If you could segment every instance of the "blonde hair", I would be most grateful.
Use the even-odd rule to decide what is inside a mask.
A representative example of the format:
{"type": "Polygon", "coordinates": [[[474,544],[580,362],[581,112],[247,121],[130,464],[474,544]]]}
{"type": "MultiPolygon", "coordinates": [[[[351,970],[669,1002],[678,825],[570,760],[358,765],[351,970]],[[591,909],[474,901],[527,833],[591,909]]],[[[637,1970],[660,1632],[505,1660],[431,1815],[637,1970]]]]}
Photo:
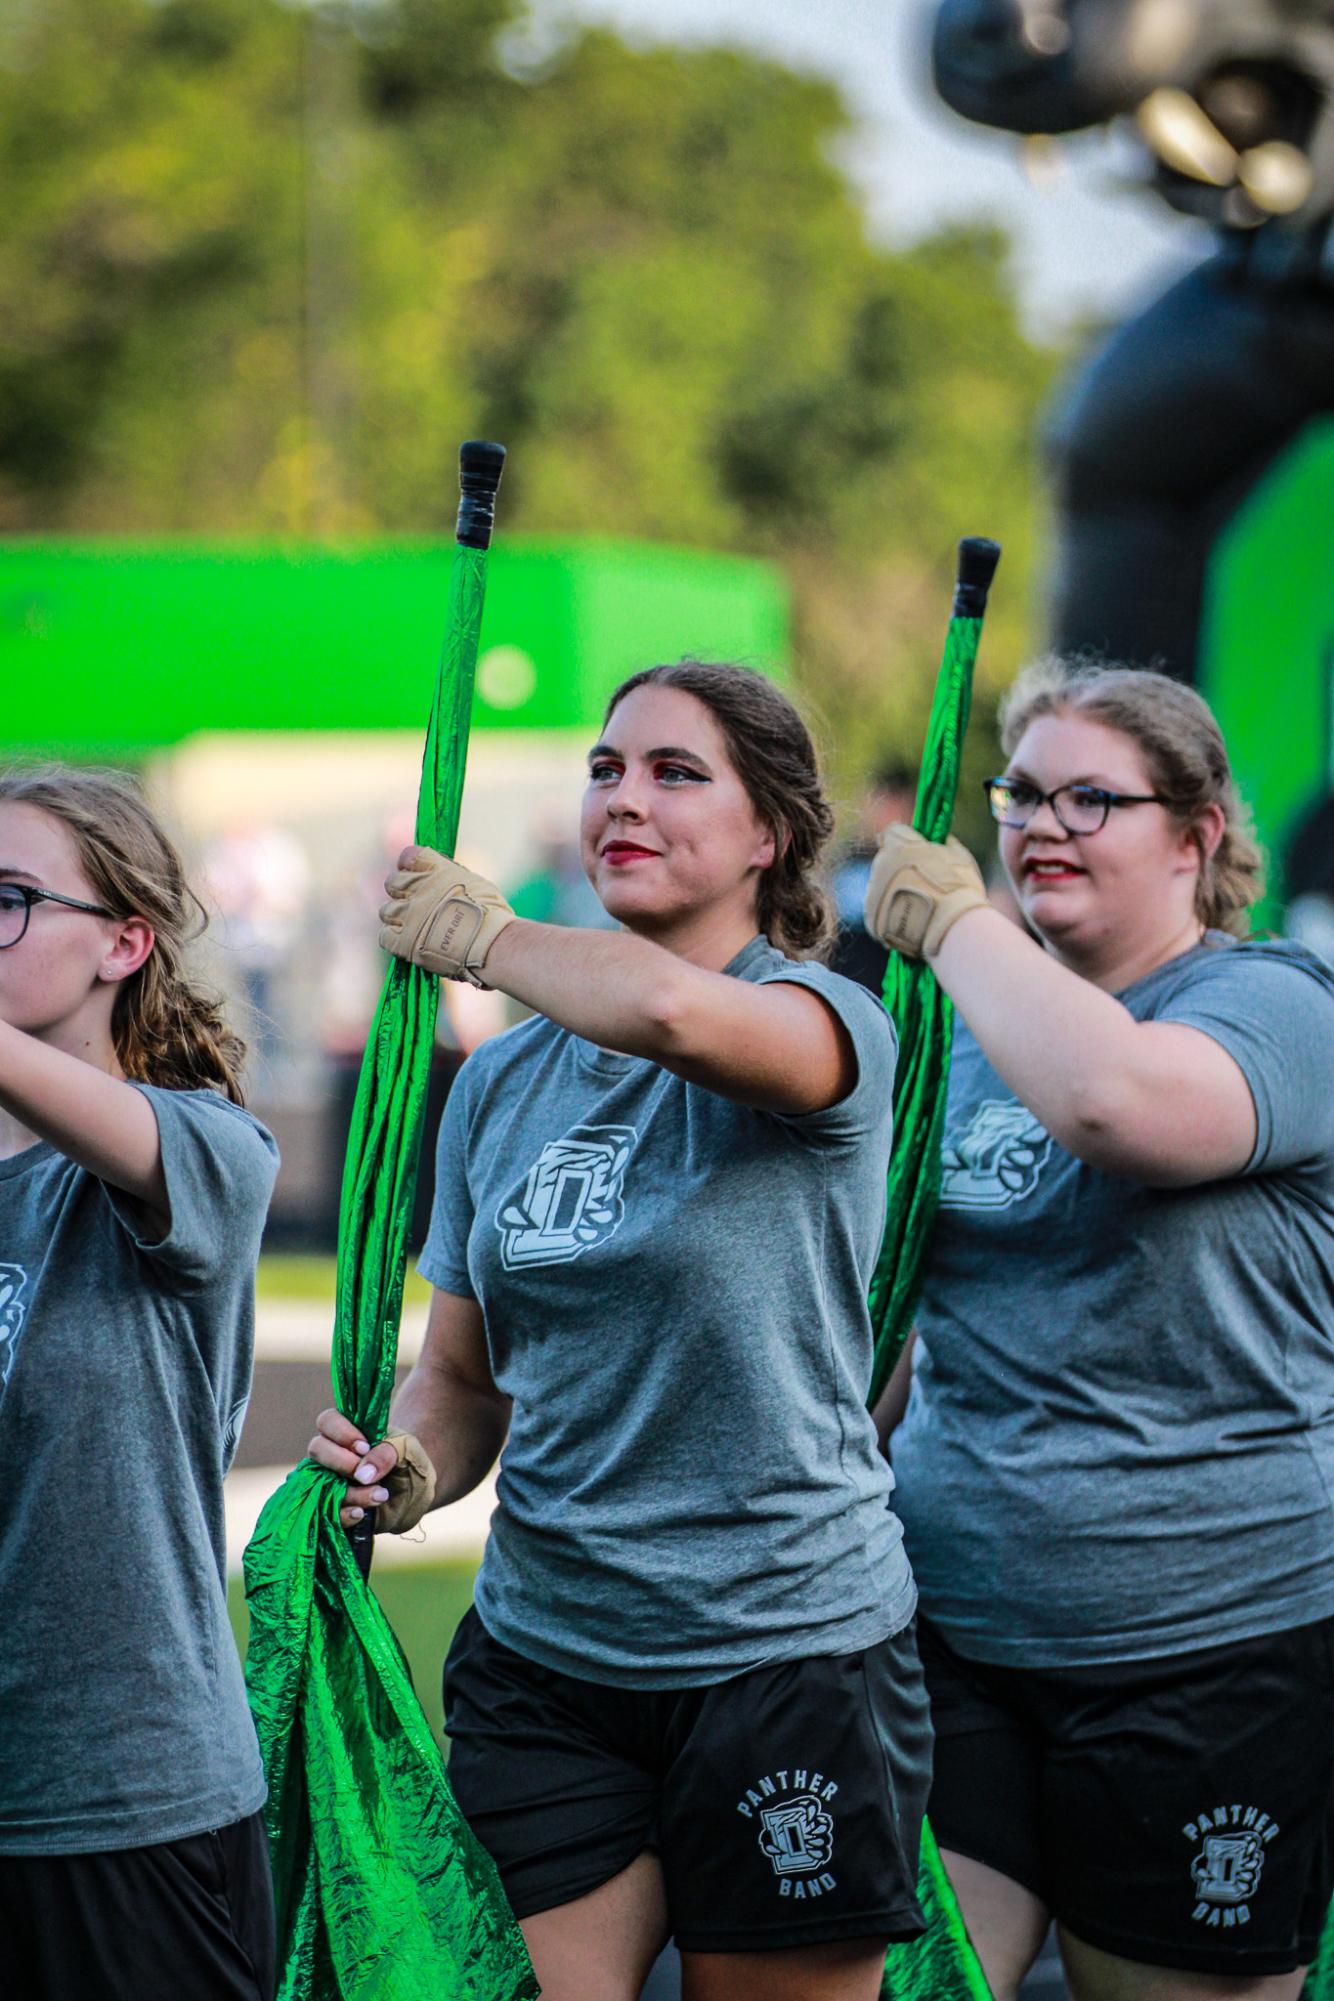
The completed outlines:
{"type": "Polygon", "coordinates": [[[1024,670],[1001,702],[1000,719],[1002,746],[1009,757],[1031,722],[1041,716],[1075,711],[1130,738],[1142,752],[1153,790],[1164,798],[1178,824],[1192,829],[1201,863],[1195,894],[1196,915],[1205,926],[1245,937],[1249,931],[1248,912],[1264,891],[1264,860],[1234,783],[1221,730],[1206,702],[1195,690],[1159,672],[1079,658],[1050,657],[1024,670]],[[1226,826],[1216,851],[1209,855],[1197,824],[1203,808],[1215,804],[1221,808],[1226,826]]]}
{"type": "Polygon", "coordinates": [[[117,1057],[127,1078],[175,1089],[216,1088],[237,1104],[244,1103],[240,1079],[246,1046],[224,1020],[219,999],[194,983],[185,968],[186,946],[207,927],[207,912],[187,883],[181,859],[133,780],[122,772],[52,764],[0,770],[0,801],[34,806],[66,826],[73,839],[82,871],[98,901],[119,917],[141,917],[152,926],[156,940],[142,967],[118,985],[110,1028],[117,1057]]]}

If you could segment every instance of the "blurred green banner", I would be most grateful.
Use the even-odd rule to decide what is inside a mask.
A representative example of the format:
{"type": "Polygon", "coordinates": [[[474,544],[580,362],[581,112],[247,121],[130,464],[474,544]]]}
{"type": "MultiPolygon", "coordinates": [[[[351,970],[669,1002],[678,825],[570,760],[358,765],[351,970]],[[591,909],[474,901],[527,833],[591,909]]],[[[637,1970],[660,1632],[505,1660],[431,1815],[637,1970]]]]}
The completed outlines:
{"type": "MultiPolygon", "coordinates": [[[[199,731],[420,728],[420,659],[433,648],[455,545],[443,541],[354,547],[12,542],[0,545],[0,682],[6,690],[2,748],[82,755],[125,754],[167,747],[199,731]]],[[[788,591],[776,568],[760,561],[601,540],[511,545],[493,552],[473,714],[476,728],[596,728],[610,690],[632,670],[689,653],[735,660],[782,674],[788,651],[788,591]]]]}

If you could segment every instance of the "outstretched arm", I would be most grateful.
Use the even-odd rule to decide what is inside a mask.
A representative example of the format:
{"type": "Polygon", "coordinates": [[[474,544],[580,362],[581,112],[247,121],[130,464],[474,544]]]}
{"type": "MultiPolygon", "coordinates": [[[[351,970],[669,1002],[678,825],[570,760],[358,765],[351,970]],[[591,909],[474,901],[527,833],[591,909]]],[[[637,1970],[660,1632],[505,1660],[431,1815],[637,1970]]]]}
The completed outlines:
{"type": "Polygon", "coordinates": [[[999,912],[978,909],[950,930],[932,966],[995,1069],[1061,1144],[1091,1165],[1152,1185],[1186,1186],[1238,1173],[1254,1151],[1257,1130],[1254,1104],[1241,1068],[1220,1044],[1203,1031],[1178,1022],[1137,1022],[1121,1001],[1058,963],[999,912]]]}
{"type": "Polygon", "coordinates": [[[987,903],[979,871],[958,843],[934,844],[904,826],[888,830],[873,868],[867,903],[867,926],[891,948],[925,957],[997,1072],[1061,1145],[1088,1164],[1150,1185],[1187,1186],[1240,1172],[1254,1150],[1257,1128],[1254,1104],[1240,1066],[1210,1035],[1182,1023],[1137,1021],[1120,1000],[1063,965],[987,903]]]}
{"type": "Polygon", "coordinates": [[[786,982],[755,984],[703,969],[632,933],[572,929],[516,918],[494,886],[457,863],[421,848],[404,855],[405,867],[391,877],[380,937],[381,946],[447,977],[479,978],[484,966],[485,981],[592,1043],[655,1061],[686,1079],[759,1109],[798,1114],[827,1108],[847,1095],[857,1079],[856,1059],[850,1036],[833,1009],[811,990],[786,982]]]}
{"type": "Polygon", "coordinates": [[[832,1009],[811,990],[784,982],[757,984],[696,967],[649,941],[627,933],[579,930],[516,920],[499,936],[487,960],[487,978],[504,991],[591,1042],[656,1061],[676,1074],[737,1101],[767,1110],[796,1114],[821,1109],[844,1097],[856,1081],[856,1062],[849,1034],[832,1009]]]}
{"type": "Polygon", "coordinates": [[[170,1218],[158,1128],[151,1105],[140,1091],[79,1057],[53,1047],[7,1022],[0,1021],[0,1105],[9,1115],[99,1179],[137,1199],[144,1206],[152,1223],[165,1231],[170,1218]]]}

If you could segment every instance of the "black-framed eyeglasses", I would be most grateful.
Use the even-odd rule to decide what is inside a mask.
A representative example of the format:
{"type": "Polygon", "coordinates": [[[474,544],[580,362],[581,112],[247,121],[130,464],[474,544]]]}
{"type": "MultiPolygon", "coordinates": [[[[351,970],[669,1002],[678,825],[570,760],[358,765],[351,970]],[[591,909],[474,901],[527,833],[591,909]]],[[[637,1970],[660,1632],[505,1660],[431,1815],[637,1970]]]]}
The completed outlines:
{"type": "Polygon", "coordinates": [[[1026,781],[996,777],[982,781],[993,820],[1004,826],[1017,829],[1027,826],[1041,805],[1049,804],[1059,824],[1070,834],[1089,835],[1102,830],[1112,809],[1147,803],[1170,805],[1174,802],[1160,794],[1132,795],[1085,783],[1072,783],[1045,793],[1026,781]]]}
{"type": "Polygon", "coordinates": [[[104,917],[112,917],[117,914],[104,907],[57,893],[23,884],[5,882],[0,884],[0,951],[20,942],[26,933],[34,905],[40,902],[50,902],[104,917]]]}

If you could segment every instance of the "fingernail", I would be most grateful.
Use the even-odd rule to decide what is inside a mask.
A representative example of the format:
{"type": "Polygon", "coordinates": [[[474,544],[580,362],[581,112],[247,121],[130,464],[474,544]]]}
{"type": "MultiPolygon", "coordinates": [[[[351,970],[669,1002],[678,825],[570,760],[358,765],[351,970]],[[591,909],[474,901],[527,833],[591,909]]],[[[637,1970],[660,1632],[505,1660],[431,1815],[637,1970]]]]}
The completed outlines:
{"type": "Polygon", "coordinates": [[[377,1487],[372,1490],[368,1498],[373,1503],[379,1505],[388,1499],[388,1490],[381,1487],[377,1487]]]}
{"type": "Polygon", "coordinates": [[[378,1468],[369,1460],[358,1468],[355,1475],[356,1481],[366,1484],[379,1478],[378,1468]]]}
{"type": "Polygon", "coordinates": [[[349,1519],[354,1522],[358,1522],[364,1518],[364,1510],[359,1507],[348,1509],[349,1519]]]}
{"type": "Polygon", "coordinates": [[[368,1442],[361,1440],[355,1440],[352,1449],[360,1455],[366,1455],[370,1450],[368,1442]]]}

